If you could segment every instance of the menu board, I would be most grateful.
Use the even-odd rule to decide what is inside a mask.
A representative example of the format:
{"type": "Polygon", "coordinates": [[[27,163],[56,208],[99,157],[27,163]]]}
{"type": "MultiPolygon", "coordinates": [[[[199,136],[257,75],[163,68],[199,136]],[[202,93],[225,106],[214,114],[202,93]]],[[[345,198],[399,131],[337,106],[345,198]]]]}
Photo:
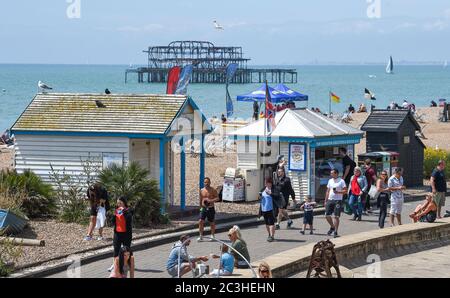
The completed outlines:
{"type": "Polygon", "coordinates": [[[306,171],[306,145],[304,144],[298,144],[293,143],[289,144],[289,170],[292,171],[306,171]]]}

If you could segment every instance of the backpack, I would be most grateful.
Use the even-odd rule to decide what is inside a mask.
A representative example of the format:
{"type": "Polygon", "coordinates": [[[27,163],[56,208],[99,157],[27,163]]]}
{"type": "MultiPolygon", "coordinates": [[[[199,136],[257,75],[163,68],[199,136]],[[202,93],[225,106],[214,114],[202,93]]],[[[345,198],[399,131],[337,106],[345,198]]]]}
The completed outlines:
{"type": "Polygon", "coordinates": [[[116,229],[115,227],[116,232],[122,233],[127,231],[126,224],[126,220],[125,215],[126,209],[122,208],[118,208],[115,213],[115,217],[116,229]]]}

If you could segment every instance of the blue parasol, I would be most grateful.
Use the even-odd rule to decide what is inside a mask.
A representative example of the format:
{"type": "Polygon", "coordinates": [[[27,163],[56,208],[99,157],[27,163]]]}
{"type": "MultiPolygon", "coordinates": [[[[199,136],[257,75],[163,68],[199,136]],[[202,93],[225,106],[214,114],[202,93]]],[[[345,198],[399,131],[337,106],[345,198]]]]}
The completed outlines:
{"type": "Polygon", "coordinates": [[[293,90],[285,85],[283,84],[279,84],[274,88],[277,90],[285,93],[289,95],[290,96],[289,100],[294,101],[308,101],[308,95],[305,95],[293,90]]]}
{"type": "MultiPolygon", "coordinates": [[[[261,87],[254,91],[248,94],[242,95],[238,95],[237,97],[237,101],[244,101],[251,102],[255,101],[264,102],[266,98],[266,87],[264,83],[261,87]]],[[[291,100],[291,96],[288,94],[281,91],[275,89],[269,86],[268,88],[270,93],[271,99],[273,103],[277,103],[285,101],[291,100]]]]}

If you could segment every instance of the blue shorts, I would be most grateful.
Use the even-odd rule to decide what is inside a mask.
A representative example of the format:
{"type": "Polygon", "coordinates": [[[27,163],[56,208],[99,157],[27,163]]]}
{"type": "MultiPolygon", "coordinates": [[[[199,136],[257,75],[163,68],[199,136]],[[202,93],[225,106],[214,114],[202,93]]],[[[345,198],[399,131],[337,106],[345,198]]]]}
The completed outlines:
{"type": "Polygon", "coordinates": [[[303,224],[307,224],[312,225],[313,223],[313,211],[305,211],[304,214],[303,220],[303,224]]]}

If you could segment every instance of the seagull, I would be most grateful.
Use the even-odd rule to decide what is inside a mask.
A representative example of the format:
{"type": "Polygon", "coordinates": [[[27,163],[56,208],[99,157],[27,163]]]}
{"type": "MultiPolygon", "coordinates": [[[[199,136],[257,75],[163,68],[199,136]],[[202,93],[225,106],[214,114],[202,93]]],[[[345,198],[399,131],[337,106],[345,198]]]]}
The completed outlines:
{"type": "Polygon", "coordinates": [[[107,88],[105,90],[105,94],[111,94],[110,90],[107,88]]]}
{"type": "Polygon", "coordinates": [[[6,89],[2,89],[2,92],[6,92],[6,89]]]}
{"type": "Polygon", "coordinates": [[[40,81],[38,82],[38,86],[41,91],[47,90],[51,90],[54,89],[50,87],[44,83],[40,81]]]}
{"type": "Polygon", "coordinates": [[[213,22],[215,29],[220,30],[224,30],[223,26],[219,25],[216,21],[215,19],[213,22]]]}
{"type": "Polygon", "coordinates": [[[96,106],[99,108],[106,108],[106,106],[99,100],[95,100],[96,106]]]}

